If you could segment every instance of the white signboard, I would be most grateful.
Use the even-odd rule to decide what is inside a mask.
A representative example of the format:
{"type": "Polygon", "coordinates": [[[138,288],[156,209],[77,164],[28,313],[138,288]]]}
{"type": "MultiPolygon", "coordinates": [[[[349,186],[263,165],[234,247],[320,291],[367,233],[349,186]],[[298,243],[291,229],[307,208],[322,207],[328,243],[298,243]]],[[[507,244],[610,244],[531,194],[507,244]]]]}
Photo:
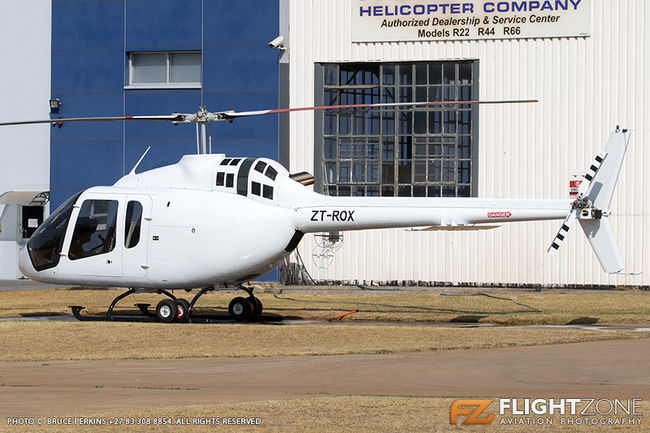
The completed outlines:
{"type": "Polygon", "coordinates": [[[352,0],[352,42],[419,41],[528,38],[566,37],[584,37],[590,35],[591,23],[591,0],[511,0],[507,1],[461,0],[457,2],[441,0],[352,0]]]}

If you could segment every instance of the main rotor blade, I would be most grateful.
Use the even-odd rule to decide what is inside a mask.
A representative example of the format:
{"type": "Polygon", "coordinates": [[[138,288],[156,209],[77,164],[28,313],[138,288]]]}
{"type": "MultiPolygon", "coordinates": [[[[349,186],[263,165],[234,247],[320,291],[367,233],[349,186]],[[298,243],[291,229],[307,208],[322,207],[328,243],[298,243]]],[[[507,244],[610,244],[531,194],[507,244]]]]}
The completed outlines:
{"type": "Polygon", "coordinates": [[[328,110],[351,108],[393,107],[402,106],[429,106],[438,105],[442,106],[449,105],[458,105],[471,104],[475,105],[482,104],[510,104],[535,103],[539,101],[533,98],[528,100],[508,100],[486,101],[473,100],[471,101],[434,101],[412,102],[380,103],[358,104],[336,105],[308,107],[304,107],[264,110],[238,112],[228,111],[223,113],[226,117],[231,118],[243,117],[270,114],[303,111],[328,110]]]}
{"type": "Polygon", "coordinates": [[[280,113],[306,111],[343,109],[352,108],[395,107],[463,105],[466,104],[508,104],[537,103],[535,99],[528,100],[470,101],[437,101],[380,103],[339,105],[308,107],[286,108],[238,112],[231,110],[216,112],[207,112],[203,106],[197,113],[189,114],[174,113],[169,115],[135,116],[93,117],[67,118],[5,122],[1,122],[0,126],[39,124],[58,124],[66,122],[122,121],[140,120],[145,121],[169,121],[179,123],[206,123],[222,121],[231,121],[236,118],[280,113]]]}
{"type": "Polygon", "coordinates": [[[181,121],[184,119],[184,115],[176,114],[171,115],[138,116],[99,117],[64,118],[58,119],[37,120],[4,122],[0,122],[0,126],[2,126],[36,124],[56,124],[66,122],[83,122],[106,121],[121,121],[136,120],[159,121],[181,121]]]}

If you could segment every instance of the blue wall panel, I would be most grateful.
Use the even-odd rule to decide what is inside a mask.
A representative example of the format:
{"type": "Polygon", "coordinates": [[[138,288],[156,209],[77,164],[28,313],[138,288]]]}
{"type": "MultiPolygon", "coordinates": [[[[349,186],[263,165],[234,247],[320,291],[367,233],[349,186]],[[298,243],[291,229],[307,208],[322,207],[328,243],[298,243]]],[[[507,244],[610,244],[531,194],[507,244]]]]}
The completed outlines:
{"type": "Polygon", "coordinates": [[[123,47],[124,1],[84,2],[54,1],[52,16],[52,48],[57,49],[70,49],[108,47],[123,47]]]}
{"type": "Polygon", "coordinates": [[[54,140],[51,145],[51,164],[57,166],[56,187],[64,187],[80,189],[98,185],[110,185],[121,177],[122,155],[122,141],[111,140],[97,141],[80,141],[54,140]]]}
{"type": "Polygon", "coordinates": [[[228,1],[224,0],[205,1],[205,17],[206,25],[204,31],[205,45],[256,46],[265,45],[278,35],[279,10],[277,1],[247,0],[228,1]]]}
{"type": "Polygon", "coordinates": [[[52,94],[71,93],[83,93],[114,92],[119,91],[123,88],[124,80],[124,48],[113,48],[82,49],[53,49],[52,58],[52,94]]]}
{"type": "MultiPolygon", "coordinates": [[[[52,97],[61,99],[61,111],[53,117],[108,116],[160,114],[179,112],[194,113],[202,103],[212,111],[233,109],[238,111],[276,108],[278,99],[277,50],[269,49],[266,44],[278,35],[278,2],[253,0],[138,0],[66,1],[52,0],[52,97]],[[180,51],[201,50],[203,58],[202,89],[124,89],[128,79],[128,54],[133,51],[180,51]]],[[[53,209],[75,192],[91,186],[112,184],[131,169],[148,146],[153,147],[137,171],[145,170],[177,162],[182,155],[196,152],[195,127],[189,124],[173,125],[162,122],[69,123],[51,128],[51,202],[53,209]]],[[[212,124],[213,152],[239,156],[261,156],[278,159],[278,118],[273,115],[212,124]]],[[[271,273],[271,279],[277,279],[277,273],[271,273]]]]}
{"type": "Polygon", "coordinates": [[[204,91],[246,91],[277,90],[278,85],[277,64],[277,51],[268,47],[264,39],[258,39],[262,46],[242,47],[205,47],[204,52],[204,91]]]}
{"type": "MultiPolygon", "coordinates": [[[[202,0],[184,0],[180,1],[160,0],[140,0],[127,2],[127,19],[126,42],[127,50],[136,49],[169,49],[173,48],[192,49],[199,49],[201,45],[201,15],[202,0]]],[[[212,3],[209,0],[205,3],[212,3]]]]}

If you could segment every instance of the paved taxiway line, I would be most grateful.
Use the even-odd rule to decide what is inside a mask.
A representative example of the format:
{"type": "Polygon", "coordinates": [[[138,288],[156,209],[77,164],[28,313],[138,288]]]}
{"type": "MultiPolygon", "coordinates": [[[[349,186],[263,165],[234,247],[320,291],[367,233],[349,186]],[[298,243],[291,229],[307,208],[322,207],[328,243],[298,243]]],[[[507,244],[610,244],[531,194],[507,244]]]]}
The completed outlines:
{"type": "Polygon", "coordinates": [[[295,398],[327,394],[451,397],[460,396],[513,397],[617,397],[650,398],[650,339],[604,341],[557,345],[479,350],[464,350],[408,354],[257,358],[228,358],[164,360],[20,362],[0,362],[0,416],[34,416],[88,414],[117,410],[184,405],[221,401],[295,398]]]}

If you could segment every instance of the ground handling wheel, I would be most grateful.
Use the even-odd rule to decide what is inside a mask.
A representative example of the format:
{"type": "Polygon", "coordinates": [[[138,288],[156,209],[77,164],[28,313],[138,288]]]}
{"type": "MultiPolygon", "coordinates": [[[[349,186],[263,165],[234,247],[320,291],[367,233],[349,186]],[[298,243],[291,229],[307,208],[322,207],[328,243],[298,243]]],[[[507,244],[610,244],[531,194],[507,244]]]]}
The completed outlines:
{"type": "Polygon", "coordinates": [[[172,322],[177,318],[178,314],[178,309],[176,304],[174,300],[170,299],[163,299],[157,304],[156,311],[156,317],[159,322],[168,323],[172,322]]]}
{"type": "Polygon", "coordinates": [[[176,321],[178,322],[185,323],[189,321],[189,314],[188,314],[190,307],[190,302],[185,299],[176,299],[175,302],[177,308],[177,312],[176,321]]]}
{"type": "Polygon", "coordinates": [[[230,303],[228,309],[230,317],[237,322],[241,322],[249,320],[252,316],[254,312],[247,298],[240,297],[235,297],[230,303]]]}

